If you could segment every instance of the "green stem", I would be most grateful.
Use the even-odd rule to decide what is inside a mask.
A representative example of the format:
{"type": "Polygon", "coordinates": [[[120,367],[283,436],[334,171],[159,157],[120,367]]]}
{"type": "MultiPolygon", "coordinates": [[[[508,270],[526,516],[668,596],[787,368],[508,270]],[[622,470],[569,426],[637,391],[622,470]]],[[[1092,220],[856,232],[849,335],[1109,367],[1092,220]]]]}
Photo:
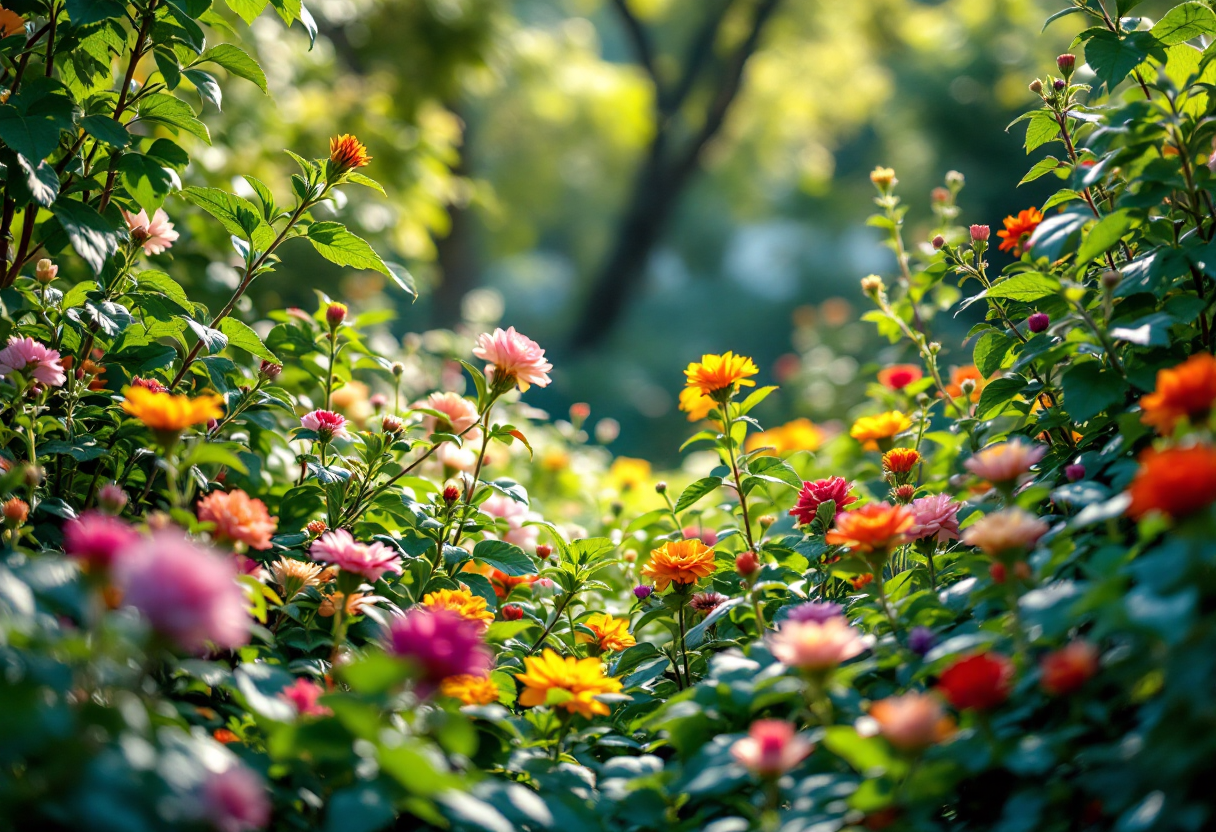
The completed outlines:
{"type": "Polygon", "coordinates": [[[680,642],[680,647],[685,683],[685,687],[691,687],[692,683],[690,674],[688,657],[685,639],[686,633],[686,629],[685,612],[687,604],[687,599],[684,599],[680,605],[678,618],[679,622],[680,642]]]}
{"type": "Polygon", "coordinates": [[[491,400],[482,416],[483,432],[482,441],[477,458],[472,479],[465,493],[460,519],[455,531],[452,546],[458,546],[460,542],[469,513],[472,506],[472,501],[484,462],[485,455],[490,439],[490,415],[495,401],[491,400]]]}

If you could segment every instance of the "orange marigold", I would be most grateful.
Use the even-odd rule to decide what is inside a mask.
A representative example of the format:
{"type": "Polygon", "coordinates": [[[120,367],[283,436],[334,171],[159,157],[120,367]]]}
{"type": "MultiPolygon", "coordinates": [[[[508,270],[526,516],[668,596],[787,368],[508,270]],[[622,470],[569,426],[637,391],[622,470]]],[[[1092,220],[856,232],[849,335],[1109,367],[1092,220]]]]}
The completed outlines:
{"type": "Polygon", "coordinates": [[[856,553],[885,555],[898,546],[908,542],[908,533],[915,524],[914,513],[907,506],[884,503],[868,504],[859,509],[837,514],[833,529],[827,533],[825,539],[828,544],[846,546],[856,553]]]}
{"type": "Polygon", "coordinates": [[[122,407],[125,412],[138,419],[155,432],[165,434],[176,434],[192,426],[205,423],[212,419],[220,419],[223,415],[222,405],[223,399],[218,395],[206,394],[193,398],[188,396],[154,392],[144,387],[124,387],[122,407]]]}
{"type": "Polygon", "coordinates": [[[873,416],[865,416],[858,419],[850,430],[850,436],[863,443],[863,447],[868,450],[880,450],[880,445],[885,444],[889,447],[889,441],[898,434],[911,428],[913,423],[909,417],[896,411],[890,411],[873,416]]]}
{"type": "Polygon", "coordinates": [[[601,651],[612,652],[622,651],[636,644],[636,640],[628,631],[629,621],[625,619],[616,619],[611,614],[603,613],[595,613],[582,623],[595,634],[595,638],[580,633],[577,640],[584,643],[595,641],[601,651]]]}
{"type": "Polygon", "coordinates": [[[6,8],[0,7],[0,36],[6,38],[25,33],[25,21],[23,17],[16,13],[6,8]]]}
{"type": "Polygon", "coordinates": [[[487,627],[494,619],[494,614],[488,610],[486,599],[473,594],[468,588],[462,586],[457,589],[441,589],[431,593],[427,593],[423,598],[423,606],[432,609],[446,609],[459,615],[467,620],[478,622],[487,627]]]}
{"type": "Polygon", "coordinates": [[[910,472],[921,459],[920,454],[915,449],[907,448],[895,448],[882,455],[882,465],[885,470],[896,475],[910,472]]]}
{"type": "Polygon", "coordinates": [[[1004,228],[996,233],[1003,240],[999,245],[999,250],[1011,252],[1015,257],[1020,257],[1028,248],[1027,243],[1035,230],[1045,217],[1035,206],[1019,212],[1017,216],[1008,216],[1003,220],[1004,228]]]}
{"type": "Polygon", "coordinates": [[[348,134],[343,134],[330,139],[330,162],[340,173],[366,166],[371,159],[367,152],[367,148],[355,136],[348,134]]]}
{"type": "Polygon", "coordinates": [[[1145,395],[1140,401],[1143,422],[1153,426],[1162,434],[1170,434],[1178,422],[1185,418],[1191,420],[1206,419],[1216,401],[1216,358],[1207,353],[1198,353],[1175,367],[1158,371],[1155,392],[1145,395]]]}
{"type": "Polygon", "coordinates": [[[1130,516],[1137,519],[1152,511],[1158,511],[1175,518],[1187,516],[1205,508],[1216,500],[1216,449],[1208,445],[1196,445],[1189,447],[1178,447],[1162,450],[1148,449],[1140,456],[1140,467],[1129,489],[1131,503],[1127,511],[1130,516]]]}
{"type": "Polygon", "coordinates": [[[498,702],[500,693],[497,685],[487,677],[465,674],[444,678],[440,684],[440,692],[444,695],[457,699],[466,705],[486,705],[498,702]]]}
{"type": "Polygon", "coordinates": [[[265,504],[260,500],[251,497],[241,490],[237,489],[230,492],[215,491],[202,498],[198,504],[197,512],[199,521],[215,523],[214,537],[221,542],[242,544],[256,550],[265,550],[271,548],[271,537],[277,527],[277,518],[270,515],[265,504]]]}
{"type": "Polygon", "coordinates": [[[680,584],[693,584],[715,571],[714,550],[696,538],[666,542],[659,548],[652,550],[650,560],[642,567],[641,574],[651,579],[658,590],[663,591],[673,582],[680,584]]]}
{"type": "Polygon", "coordinates": [[[728,351],[722,355],[704,354],[699,362],[690,363],[685,371],[687,387],[695,389],[703,396],[712,396],[716,391],[733,390],[735,386],[754,386],[755,382],[748,378],[760,372],[751,358],[728,351]]]}
{"type": "Polygon", "coordinates": [[[526,708],[548,704],[588,718],[594,715],[607,716],[610,712],[608,704],[596,699],[599,695],[619,692],[623,686],[618,678],[605,676],[603,663],[597,658],[578,659],[573,657],[563,657],[547,647],[539,657],[529,656],[524,658],[525,672],[514,676],[524,685],[517,702],[526,708]]]}
{"type": "Polygon", "coordinates": [[[766,448],[777,454],[790,453],[800,451],[816,451],[822,444],[824,437],[822,430],[807,418],[798,418],[783,425],[753,434],[746,439],[745,449],[749,451],[766,448]]]}
{"type": "Polygon", "coordinates": [[[698,388],[692,387],[686,387],[679,394],[679,410],[687,414],[688,421],[693,422],[700,421],[707,418],[712,410],[718,405],[712,398],[702,394],[698,388]]]}
{"type": "Polygon", "coordinates": [[[964,396],[962,386],[965,381],[974,381],[974,389],[970,397],[972,402],[978,402],[983,388],[987,381],[973,364],[967,366],[951,368],[950,381],[946,386],[947,393],[953,398],[964,396]]]}

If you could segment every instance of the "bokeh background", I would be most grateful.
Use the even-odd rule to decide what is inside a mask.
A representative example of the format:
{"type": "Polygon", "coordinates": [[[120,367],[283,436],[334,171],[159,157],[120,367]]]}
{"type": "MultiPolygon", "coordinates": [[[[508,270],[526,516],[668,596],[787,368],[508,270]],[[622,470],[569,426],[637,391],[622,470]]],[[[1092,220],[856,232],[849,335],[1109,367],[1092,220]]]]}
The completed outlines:
{"type": "MultiPolygon", "coordinates": [[[[319,157],[330,134],[352,131],[367,143],[374,158],[366,172],[384,184],[390,197],[352,188],[338,209],[385,257],[408,267],[419,289],[416,302],[377,275],[337,269],[301,247],[286,247],[282,267],[258,283],[246,301],[249,319],[286,304],[315,309],[317,289],[362,310],[394,311],[383,335],[443,352],[459,332],[512,324],[545,345],[556,367],[553,386],[529,395],[529,401],[558,415],[577,401],[622,425],[613,451],[669,461],[689,427],[675,405],[684,365],[704,352],[741,351],[757,358],[763,382],[785,382],[758,414],[768,425],[799,415],[822,421],[841,417],[860,396],[875,362],[899,359],[859,316],[864,310],[857,280],[870,272],[892,275],[896,261],[864,220],[874,209],[868,173],[878,163],[895,168],[908,214],[908,245],[924,244],[931,222],[928,194],[952,168],[966,175],[960,220],[1000,226],[1001,217],[1041,201],[1049,183],[1016,186],[1027,165],[1020,129],[1004,130],[1033,100],[1028,80],[1054,70],[1053,57],[1067,48],[1081,18],[1067,17],[1039,34],[1045,19],[1063,0],[333,0],[309,0],[318,29],[315,45],[299,25],[287,31],[269,11],[256,20],[246,41],[268,70],[271,98],[238,81],[228,85],[222,113],[207,113],[216,146],[200,150],[192,176],[245,192],[237,173],[253,173],[284,193],[293,165],[282,148],[319,157]]],[[[237,271],[207,254],[223,243],[223,231],[173,199],[167,206],[186,232],[171,269],[215,305],[230,293],[237,271]]],[[[934,325],[946,344],[959,342],[970,322],[939,319],[934,325]]],[[[945,363],[969,363],[958,347],[945,363]]]]}

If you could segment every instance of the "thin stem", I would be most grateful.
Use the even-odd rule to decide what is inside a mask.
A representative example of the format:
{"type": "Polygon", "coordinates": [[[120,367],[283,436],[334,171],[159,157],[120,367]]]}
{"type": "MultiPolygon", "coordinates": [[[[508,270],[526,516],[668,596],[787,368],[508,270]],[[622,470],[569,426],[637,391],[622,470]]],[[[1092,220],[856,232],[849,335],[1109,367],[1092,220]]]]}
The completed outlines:
{"type": "Polygon", "coordinates": [[[721,404],[726,430],[725,434],[730,466],[740,504],[744,533],[748,549],[754,553],[756,549],[751,530],[746,495],[741,486],[741,479],[734,448],[733,432],[733,422],[729,417],[729,400],[721,404]]]}
{"type": "Polygon", "coordinates": [[[687,599],[683,599],[679,607],[678,619],[680,638],[680,647],[685,683],[685,687],[690,687],[692,685],[685,638],[686,634],[686,629],[685,612],[687,604],[687,599]]]}
{"type": "Polygon", "coordinates": [[[531,656],[536,650],[545,640],[569,603],[575,593],[573,591],[565,594],[559,602],[554,611],[553,618],[543,631],[534,644],[526,651],[525,656],[531,656]]]}
{"type": "Polygon", "coordinates": [[[487,407],[482,419],[483,427],[482,443],[478,454],[472,479],[467,488],[465,494],[459,522],[455,529],[452,546],[458,546],[471,508],[472,501],[484,462],[485,455],[490,439],[490,414],[494,404],[492,400],[487,407]]]}

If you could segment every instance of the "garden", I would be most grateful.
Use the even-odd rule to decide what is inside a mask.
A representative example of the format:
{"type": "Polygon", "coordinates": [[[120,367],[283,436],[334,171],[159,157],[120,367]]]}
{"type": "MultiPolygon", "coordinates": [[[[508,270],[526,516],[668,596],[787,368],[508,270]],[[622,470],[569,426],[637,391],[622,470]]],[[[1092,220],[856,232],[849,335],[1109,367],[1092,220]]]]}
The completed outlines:
{"type": "MultiPolygon", "coordinates": [[[[971,209],[966,164],[944,169],[924,195],[899,181],[922,173],[880,160],[859,176],[875,273],[849,277],[860,320],[840,298],[794,313],[794,355],[757,359],[748,339],[786,324],[716,300],[739,328],[689,315],[664,324],[645,275],[663,256],[660,207],[713,157],[766,61],[765,38],[789,37],[793,2],[724,3],[707,77],[690,57],[689,86],[722,83],[684,166],[662,155],[687,137],[676,123],[699,104],[656,50],[658,5],[622,0],[614,4],[655,93],[654,145],[604,268],[619,281],[588,281],[586,315],[567,314],[572,341],[530,327],[545,291],[508,298],[479,287],[452,298],[463,192],[505,228],[514,222],[511,178],[473,175],[451,134],[460,96],[432,78],[451,108],[372,90],[371,70],[322,105],[305,92],[361,49],[333,20],[353,21],[367,6],[330,4],[319,19],[297,0],[5,0],[0,19],[0,721],[0,830],[377,832],[385,829],[837,832],[841,830],[1204,830],[1216,825],[1210,781],[1216,756],[1216,356],[1216,12],[1211,1],[1059,0],[1016,34],[1066,45],[1022,78],[1010,135],[1024,154],[982,171],[1018,208],[1001,217],[971,209]],[[612,413],[607,379],[638,390],[640,411],[671,397],[671,420],[652,432],[612,413]],[[318,126],[336,112],[351,120],[323,137],[263,102],[288,93],[318,126]],[[413,302],[458,310],[455,325],[413,329],[413,302]],[[652,358],[684,367],[657,392],[632,367],[652,358]],[[611,339],[621,315],[650,302],[654,311],[611,339]],[[655,339],[629,348],[648,319],[655,339]]],[[[398,21],[436,49],[409,55],[440,75],[438,24],[462,13],[468,39],[502,7],[401,1],[398,21]]],[[[464,114],[497,142],[511,120],[464,114]]],[[[908,13],[955,15],[954,0],[908,13]]]]}

